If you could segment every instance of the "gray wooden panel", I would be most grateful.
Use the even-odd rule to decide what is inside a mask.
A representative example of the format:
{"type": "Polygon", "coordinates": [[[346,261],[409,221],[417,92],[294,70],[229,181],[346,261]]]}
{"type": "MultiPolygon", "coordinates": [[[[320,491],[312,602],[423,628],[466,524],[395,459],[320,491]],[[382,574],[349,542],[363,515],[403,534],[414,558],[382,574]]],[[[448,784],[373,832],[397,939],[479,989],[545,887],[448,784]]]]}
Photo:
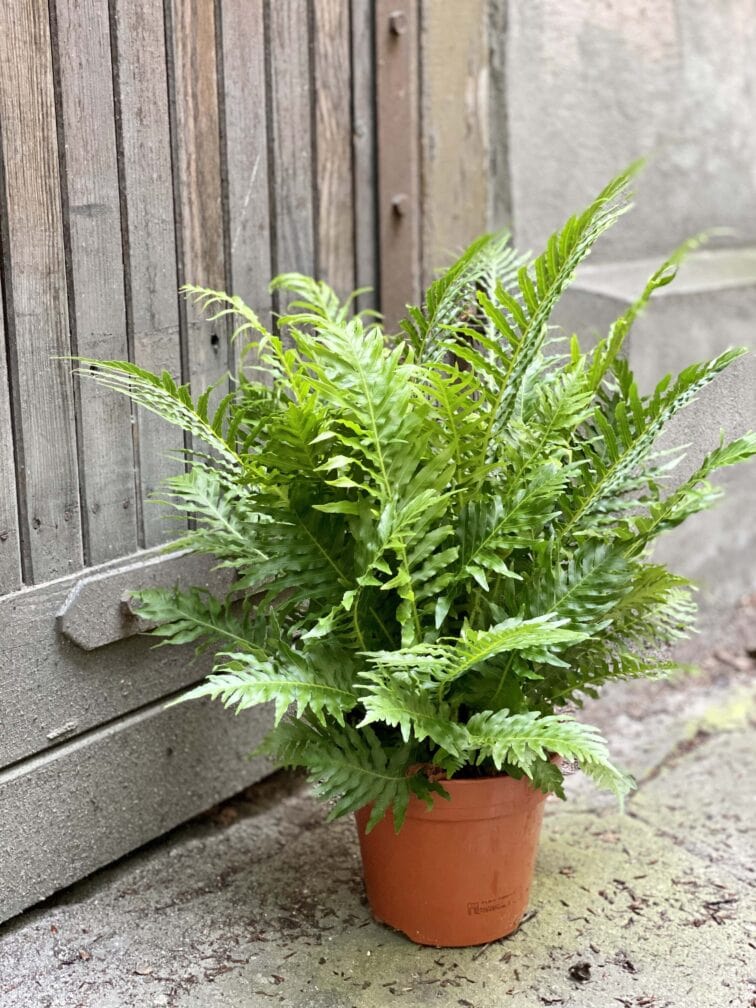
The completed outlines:
{"type": "MultiPolygon", "coordinates": [[[[89,357],[120,360],[128,357],[123,279],[121,225],[113,102],[110,32],[107,7],[97,0],[57,0],[57,49],[60,78],[62,126],[65,143],[64,205],[67,210],[71,324],[77,353],[89,357]]],[[[79,438],[85,562],[98,563],[135,551],[138,544],[130,402],[88,381],[80,381],[78,399],[80,430],[79,438]]]]}
{"type": "Polygon", "coordinates": [[[274,0],[268,4],[269,36],[267,41],[269,54],[269,76],[272,147],[271,167],[274,183],[275,273],[297,271],[308,274],[314,273],[314,227],[310,55],[308,20],[303,0],[274,0]]]}
{"type": "Polygon", "coordinates": [[[353,138],[354,205],[353,210],[355,238],[355,286],[373,288],[372,292],[361,296],[359,302],[360,308],[374,308],[377,303],[378,270],[377,243],[377,202],[376,187],[377,179],[375,133],[375,51],[373,35],[373,0],[352,0],[351,19],[353,138]]]}
{"type": "MultiPolygon", "coordinates": [[[[220,143],[216,59],[215,7],[213,3],[171,0],[168,30],[172,59],[171,82],[175,105],[175,116],[172,124],[175,159],[176,216],[179,233],[178,284],[192,283],[218,290],[225,286],[220,163],[220,143]]],[[[229,361],[228,326],[225,321],[208,322],[183,298],[180,304],[185,379],[190,381],[195,395],[227,373],[229,361]]],[[[218,388],[219,398],[225,390],[218,388]]]]}
{"type": "MultiPolygon", "coordinates": [[[[119,146],[123,210],[125,214],[125,260],[127,280],[127,306],[131,352],[134,362],[151,370],[167,370],[177,377],[181,374],[174,215],[163,11],[161,3],[144,3],[140,0],[114,0],[112,30],[116,54],[116,109],[119,127],[119,146]]],[[[142,501],[169,473],[181,471],[181,463],[167,461],[168,452],[183,449],[183,434],[152,415],[139,410],[137,435],[139,483],[142,501]]],[[[142,540],[147,547],[174,537],[179,531],[174,514],[150,501],[141,510],[142,540]]]]}
{"type": "Polygon", "coordinates": [[[268,710],[247,711],[236,717],[216,703],[194,702],[167,710],[156,704],[0,773],[0,807],[2,819],[0,838],[0,921],[5,920],[39,900],[126,853],[264,776],[271,768],[265,760],[247,758],[269,726],[268,710]]]}
{"type": "Polygon", "coordinates": [[[72,378],[69,364],[53,357],[70,354],[58,158],[48,13],[47,5],[31,0],[10,0],[0,6],[0,103],[6,196],[4,245],[8,327],[19,467],[19,486],[26,526],[22,533],[26,580],[40,582],[82,567],[82,551],[72,378]]]}
{"type": "Polygon", "coordinates": [[[5,350],[4,312],[1,285],[0,287],[0,594],[15,591],[22,583],[18,516],[15,490],[16,482],[12,439],[7,362],[5,350]]]}
{"type": "Polygon", "coordinates": [[[139,553],[132,563],[126,563],[113,571],[93,572],[82,577],[73,588],[56,618],[57,627],[68,639],[88,652],[145,631],[156,624],[143,622],[134,612],[139,606],[133,597],[136,584],[141,589],[168,585],[186,588],[201,584],[217,594],[225,594],[234,582],[233,572],[226,568],[208,570],[207,559],[184,550],[166,554],[158,553],[148,558],[139,553]]]}
{"type": "Polygon", "coordinates": [[[513,231],[512,209],[509,114],[507,100],[507,72],[508,66],[507,45],[509,38],[509,0],[489,0],[489,53],[488,57],[489,113],[488,129],[490,148],[490,161],[488,177],[490,227],[496,229],[506,227],[513,231]]]}
{"type": "Polygon", "coordinates": [[[389,330],[404,316],[406,303],[416,303],[420,295],[420,238],[418,105],[417,96],[418,74],[418,5],[408,0],[375,0],[375,15],[378,185],[379,195],[380,284],[380,306],[389,330]]]}
{"type": "MultiPolygon", "coordinates": [[[[56,619],[80,580],[98,578],[102,586],[100,616],[103,633],[119,614],[125,579],[118,576],[124,566],[132,568],[127,587],[137,589],[143,581],[132,565],[144,564],[146,585],[177,583],[214,587],[215,579],[205,559],[187,555],[179,570],[169,555],[164,561],[164,570],[156,570],[152,562],[159,553],[153,549],[82,573],[0,598],[0,635],[3,657],[0,670],[0,766],[4,766],[143,705],[199,679],[210,670],[211,662],[207,655],[195,656],[192,646],[152,648],[156,640],[145,636],[135,637],[94,650],[85,651],[64,636],[56,619]],[[117,597],[112,596],[105,574],[113,573],[117,582],[117,597]]],[[[99,615],[93,609],[91,618],[96,622],[99,615]]]]}
{"type": "Polygon", "coordinates": [[[423,287],[431,282],[438,269],[452,261],[461,250],[486,229],[488,209],[488,151],[487,147],[488,75],[487,0],[466,0],[463,17],[459,16],[459,6],[422,0],[422,68],[422,213],[423,287]]]}
{"type": "Polygon", "coordinates": [[[314,59],[316,146],[317,155],[316,174],[317,183],[316,256],[318,276],[331,285],[343,299],[355,286],[352,154],[350,15],[349,0],[319,0],[313,5],[314,19],[314,59]]]}
{"type": "Polygon", "coordinates": [[[264,27],[262,0],[221,0],[225,155],[228,209],[227,281],[231,289],[256,311],[266,325],[270,322],[271,299],[267,288],[271,275],[268,155],[266,124],[264,27]]]}

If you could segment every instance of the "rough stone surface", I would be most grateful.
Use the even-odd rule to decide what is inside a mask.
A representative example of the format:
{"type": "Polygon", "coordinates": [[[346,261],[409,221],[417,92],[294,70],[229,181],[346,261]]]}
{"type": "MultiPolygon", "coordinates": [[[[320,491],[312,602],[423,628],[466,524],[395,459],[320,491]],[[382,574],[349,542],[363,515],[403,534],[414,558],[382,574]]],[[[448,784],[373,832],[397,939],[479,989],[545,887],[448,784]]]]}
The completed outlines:
{"type": "Polygon", "coordinates": [[[381,1008],[395,1001],[406,1008],[477,1008],[561,1006],[568,1008],[720,1008],[753,1005],[753,944],[747,928],[753,919],[755,809],[747,800],[756,765],[752,732],[756,711],[754,643],[756,598],[751,598],[698,650],[699,674],[660,682],[618,684],[584,711],[610,738],[618,760],[635,773],[640,783],[623,816],[578,773],[569,779],[569,802],[549,801],[529,913],[515,936],[471,950],[422,949],[372,921],[361,890],[356,838],[351,820],[329,825],[299,777],[278,774],[13,921],[0,930],[0,1003],[6,1008],[255,1008],[278,1004],[298,1008],[381,1008]]]}
{"type": "Polygon", "coordinates": [[[639,183],[639,205],[622,227],[614,229],[595,251],[595,259],[613,261],[663,252],[700,230],[717,226],[732,227],[739,243],[753,241],[756,222],[756,133],[753,129],[753,92],[756,85],[756,0],[699,0],[622,3],[617,0],[573,0],[569,3],[530,0],[509,5],[505,94],[509,132],[509,171],[500,184],[511,184],[514,225],[518,246],[537,250],[568,213],[584,205],[619,168],[640,156],[648,156],[650,167],[639,183]]]}

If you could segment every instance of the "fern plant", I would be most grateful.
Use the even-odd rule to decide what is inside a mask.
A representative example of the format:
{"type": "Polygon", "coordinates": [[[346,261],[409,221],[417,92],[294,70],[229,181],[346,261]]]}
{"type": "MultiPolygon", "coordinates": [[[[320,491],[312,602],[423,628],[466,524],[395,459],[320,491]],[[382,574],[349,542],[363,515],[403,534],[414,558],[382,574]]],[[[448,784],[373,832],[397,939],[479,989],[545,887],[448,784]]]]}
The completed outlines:
{"type": "Polygon", "coordinates": [[[192,435],[186,472],[167,481],[164,499],[196,520],[176,545],[210,555],[236,573],[227,599],[169,589],[140,591],[138,610],[164,644],[194,642],[215,652],[214,673],[180,699],[211,697],[238,709],[271,702],[275,724],[262,747],[281,764],[305,766],[334,818],[372,803],[371,827],[391,808],[399,829],[411,794],[432,802],[445,776],[506,773],[563,796],[560,760],[577,761],[598,784],[623,796],[633,781],[613,764],[599,731],[573,717],[582,700],[610,680],[661,675],[674,666],[657,654],[688,631],[694,614],[690,583],[648,558],[654,538],[717,500],[709,475],[756,453],[754,433],[719,445],[681,485],[665,490],[672,461],[654,447],[665,423],[744,351],[736,348],[663,379],[649,395],[640,394],[621,348],[629,328],[654,291],[671,281],[689,242],[662,265],[635,302],[591,351],[555,338],[548,321],[562,293],[595,242],[629,207],[632,165],[550,238],[543,254],[529,262],[511,248],[507,234],[481,237],[431,285],[421,306],[410,308],[399,338],[340,302],[327,285],[296,273],[278,277],[271,286],[296,296],[271,332],[239,298],[192,285],[184,289],[212,319],[234,317],[245,350],[230,393],[210,412],[211,389],[193,399],[188,387],[123,361],[84,361],[82,371],[192,435]]]}

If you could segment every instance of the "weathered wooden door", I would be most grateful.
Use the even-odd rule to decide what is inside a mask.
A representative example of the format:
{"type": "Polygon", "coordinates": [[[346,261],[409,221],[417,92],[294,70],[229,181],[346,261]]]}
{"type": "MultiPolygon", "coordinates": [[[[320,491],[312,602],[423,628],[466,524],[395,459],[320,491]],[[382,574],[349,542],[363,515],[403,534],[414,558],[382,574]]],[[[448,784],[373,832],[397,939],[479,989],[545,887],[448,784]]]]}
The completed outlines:
{"type": "Polygon", "coordinates": [[[179,464],[168,457],[183,445],[180,434],[91,383],[73,380],[67,355],[131,359],[152,369],[165,368],[197,388],[222,378],[234,361],[227,329],[199,321],[175,291],[185,280],[235,291],[265,317],[275,308],[266,290],[270,276],[289,269],[319,274],[343,294],[360,285],[379,288],[391,323],[440,259],[486,226],[485,123],[486,0],[464,0],[460,23],[457,5],[414,0],[5,0],[0,7],[0,665],[0,921],[185,819],[266,773],[266,765],[246,758],[266,726],[261,716],[228,717],[221,708],[193,704],[165,710],[165,700],[206,674],[208,659],[177,649],[152,650],[124,604],[129,590],[144,584],[213,583],[214,574],[196,558],[166,555],[161,548],[180,528],[148,495],[179,464]]]}
{"type": "Polygon", "coordinates": [[[372,163],[372,21],[369,3],[233,0],[160,3],[124,0],[25,0],[7,0],[0,9],[0,113],[2,125],[2,316],[4,336],[0,345],[0,920],[245,786],[268,768],[246,758],[264,728],[260,715],[231,718],[201,704],[164,710],[165,699],[205,674],[208,661],[188,651],[151,650],[124,606],[124,593],[141,583],[211,582],[213,576],[197,558],[165,556],[158,546],[178,533],[174,519],[147,497],[175,465],[166,454],[183,446],[180,434],[93,385],[73,380],[65,354],[132,359],[151,368],[165,368],[200,387],[223,376],[232,362],[227,330],[198,321],[175,291],[184,280],[235,290],[265,315],[272,310],[266,284],[279,269],[322,273],[342,292],[374,281],[374,196],[365,168],[372,163]]]}

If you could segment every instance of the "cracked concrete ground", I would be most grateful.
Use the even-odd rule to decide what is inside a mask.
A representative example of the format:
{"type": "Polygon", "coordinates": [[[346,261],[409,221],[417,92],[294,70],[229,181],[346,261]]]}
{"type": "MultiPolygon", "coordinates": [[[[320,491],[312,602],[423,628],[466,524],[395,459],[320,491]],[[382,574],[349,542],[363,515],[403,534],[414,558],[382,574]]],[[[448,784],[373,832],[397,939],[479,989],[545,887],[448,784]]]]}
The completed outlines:
{"type": "Polygon", "coordinates": [[[381,1008],[391,1002],[403,1007],[475,1008],[557,1006],[576,1008],[719,1008],[756,1005],[755,870],[753,840],[756,830],[753,784],[756,768],[752,731],[756,713],[756,599],[745,600],[717,640],[690,646],[691,657],[702,663],[700,674],[661,682],[618,684],[586,709],[585,718],[602,726],[620,763],[635,773],[640,785],[622,816],[611,799],[599,794],[578,774],[568,780],[569,801],[549,801],[529,913],[515,936],[478,948],[459,950],[420,948],[372,921],[362,895],[356,837],[351,820],[329,825],[299,777],[280,773],[0,928],[0,1003],[3,1008],[255,1008],[278,1004],[298,1008],[381,1008]]]}

